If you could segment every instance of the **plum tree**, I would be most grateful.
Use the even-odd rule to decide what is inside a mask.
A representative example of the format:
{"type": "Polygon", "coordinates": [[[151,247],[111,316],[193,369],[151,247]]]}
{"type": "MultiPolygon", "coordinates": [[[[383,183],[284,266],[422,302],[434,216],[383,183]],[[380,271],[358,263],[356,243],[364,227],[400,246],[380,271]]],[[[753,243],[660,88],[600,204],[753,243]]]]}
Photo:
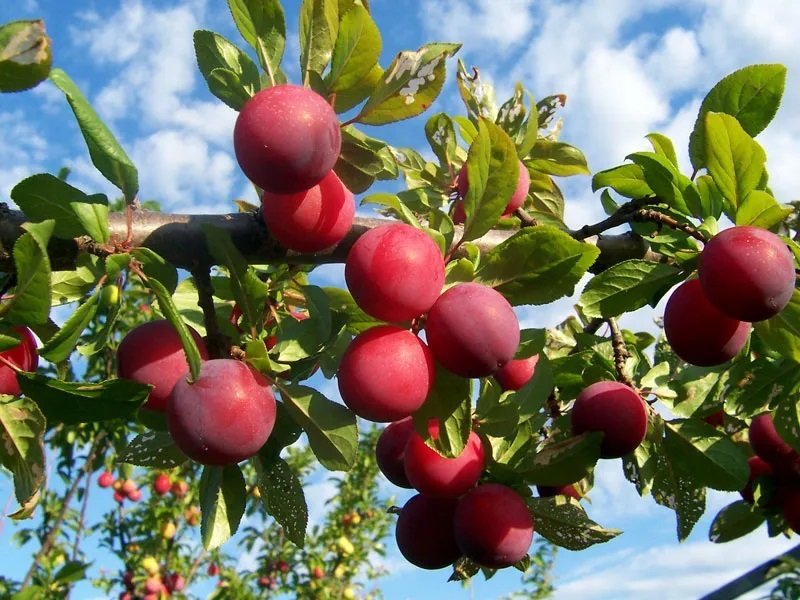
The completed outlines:
{"type": "Polygon", "coordinates": [[[533,376],[539,358],[538,354],[527,358],[517,359],[512,359],[501,366],[493,375],[504,391],[515,391],[523,388],[533,376]]]}
{"type": "Polygon", "coordinates": [[[288,194],[263,192],[261,210],[266,225],[270,232],[280,244],[289,249],[301,252],[316,252],[334,245],[341,241],[350,230],[355,212],[355,204],[352,194],[332,170],[316,185],[306,190],[288,194]]]}
{"type": "Polygon", "coordinates": [[[418,409],[424,402],[433,385],[434,377],[434,363],[429,349],[418,337],[409,331],[389,324],[371,328],[354,338],[342,357],[338,372],[338,385],[343,400],[348,407],[361,417],[375,422],[390,422],[405,418],[418,409]]]}
{"type": "Polygon", "coordinates": [[[711,239],[701,253],[698,268],[698,277],[708,299],[721,311],[732,318],[742,321],[755,322],[767,319],[779,313],[788,303],[795,289],[795,259],[785,243],[776,235],[765,229],[749,226],[739,226],[724,230],[711,239]]]}
{"type": "Polygon", "coordinates": [[[419,316],[429,310],[439,296],[444,282],[444,262],[440,250],[430,237],[423,232],[408,225],[399,223],[380,226],[367,232],[358,239],[349,251],[345,265],[345,279],[348,288],[359,307],[372,317],[390,322],[404,322],[419,316]]]}
{"type": "Polygon", "coordinates": [[[460,499],[454,515],[455,540],[464,555],[487,568],[504,568],[514,565],[525,557],[532,542],[534,530],[533,520],[524,499],[512,488],[498,483],[485,483],[471,490],[460,499]]]}
{"type": "Polygon", "coordinates": [[[320,95],[303,86],[284,84],[261,90],[245,103],[238,115],[233,134],[234,151],[241,169],[250,180],[265,191],[281,194],[291,194],[304,191],[320,183],[336,163],[341,147],[341,135],[338,120],[332,108],[320,95]]]}
{"type": "MultiPolygon", "coordinates": [[[[163,412],[166,408],[169,396],[176,382],[190,370],[177,332],[170,322],[162,319],[148,322],[136,327],[126,334],[117,348],[117,373],[119,377],[154,386],[145,405],[148,409],[163,412]]],[[[188,327],[204,361],[209,358],[208,351],[201,337],[193,328],[188,327]]]]}
{"type": "MultiPolygon", "coordinates": [[[[453,458],[444,457],[426,444],[424,439],[416,431],[410,436],[405,451],[405,472],[408,480],[415,489],[426,496],[441,497],[457,497],[473,487],[479,479],[485,465],[485,452],[482,441],[474,431],[469,434],[466,445],[460,454],[453,458]]],[[[429,434],[435,441],[439,435],[439,425],[435,422],[431,422],[428,427],[429,434]]]]}
{"type": "Polygon", "coordinates": [[[456,498],[437,498],[421,494],[417,494],[409,499],[400,510],[396,524],[395,534],[397,545],[404,558],[414,565],[424,569],[440,569],[452,564],[461,554],[454,537],[454,518],[457,502],[456,498]]]}
{"type": "Polygon", "coordinates": [[[500,367],[513,358],[519,344],[519,323],[512,307],[505,298],[491,287],[478,283],[460,283],[446,290],[435,302],[429,312],[425,327],[428,344],[435,359],[451,372],[464,377],[482,377],[494,374],[500,367]]]}
{"type": "MultiPolygon", "coordinates": [[[[526,167],[522,161],[518,160],[518,175],[516,187],[509,201],[501,216],[510,216],[519,208],[523,205],[527,196],[530,185],[530,175],[526,167]]],[[[457,179],[457,189],[460,197],[463,198],[467,195],[469,188],[469,178],[466,163],[459,172],[457,179]]],[[[456,213],[454,211],[454,223],[464,223],[463,203],[461,206],[461,218],[456,217],[456,213]]]]}
{"type": "Polygon", "coordinates": [[[35,371],[38,365],[38,354],[36,341],[30,328],[22,326],[16,326],[12,329],[20,339],[19,343],[8,349],[0,352],[0,394],[6,394],[15,396],[19,395],[21,391],[16,376],[17,369],[24,371],[35,371]]]}
{"type": "Polygon", "coordinates": [[[572,432],[576,434],[598,431],[604,433],[601,445],[601,458],[618,458],[630,453],[640,445],[646,435],[648,419],[646,406],[639,394],[630,387],[622,383],[614,381],[600,381],[587,386],[577,397],[571,412],[572,432]]]}
{"type": "Polygon", "coordinates": [[[271,433],[276,419],[276,404],[269,381],[262,375],[242,362],[230,359],[214,359],[203,362],[198,378],[192,382],[182,379],[177,382],[169,399],[166,412],[170,433],[178,447],[188,456],[202,464],[219,466],[237,463],[254,455],[264,445],[271,433]]]}
{"type": "Polygon", "coordinates": [[[382,431],[375,448],[375,454],[378,467],[385,477],[396,486],[409,489],[413,487],[406,476],[404,458],[406,445],[414,431],[414,424],[411,416],[407,418],[391,423],[382,431]]]}
{"type": "Polygon", "coordinates": [[[674,352],[683,360],[696,366],[712,366],[724,363],[736,356],[746,343],[751,330],[751,324],[734,319],[723,313],[709,301],[698,279],[691,279],[681,284],[672,294],[667,302],[664,312],[664,332],[674,352]]]}

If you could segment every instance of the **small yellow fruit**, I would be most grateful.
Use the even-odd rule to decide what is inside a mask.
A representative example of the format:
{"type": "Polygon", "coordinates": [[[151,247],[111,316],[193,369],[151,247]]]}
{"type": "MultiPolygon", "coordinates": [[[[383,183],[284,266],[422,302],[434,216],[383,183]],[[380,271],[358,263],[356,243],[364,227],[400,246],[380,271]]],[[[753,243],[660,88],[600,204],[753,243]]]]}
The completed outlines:
{"type": "Polygon", "coordinates": [[[252,489],[252,494],[256,499],[261,498],[261,494],[260,490],[258,486],[254,486],[252,489]]]}
{"type": "Polygon", "coordinates": [[[115,307],[119,303],[120,297],[120,291],[117,285],[110,284],[103,287],[100,300],[102,305],[109,308],[115,307]]]}
{"type": "Polygon", "coordinates": [[[343,591],[343,597],[347,600],[353,600],[355,597],[355,593],[353,589],[354,588],[347,586],[343,591]]]}
{"type": "Polygon", "coordinates": [[[168,540],[172,539],[175,535],[176,531],[176,524],[170,521],[166,523],[162,526],[161,531],[162,537],[168,540]]]}
{"type": "Polygon", "coordinates": [[[348,555],[353,553],[355,549],[351,541],[345,536],[341,536],[336,542],[339,549],[343,554],[348,555]]]}
{"type": "Polygon", "coordinates": [[[346,569],[343,565],[339,564],[334,570],[333,574],[336,579],[343,579],[346,573],[346,569]]]}
{"type": "Polygon", "coordinates": [[[144,557],[141,562],[141,565],[148,575],[153,576],[157,575],[160,571],[160,567],[158,562],[155,558],[151,556],[144,557]]]}
{"type": "Polygon", "coordinates": [[[358,525],[361,521],[361,517],[359,513],[353,513],[351,517],[351,524],[354,525],[358,525]]]}

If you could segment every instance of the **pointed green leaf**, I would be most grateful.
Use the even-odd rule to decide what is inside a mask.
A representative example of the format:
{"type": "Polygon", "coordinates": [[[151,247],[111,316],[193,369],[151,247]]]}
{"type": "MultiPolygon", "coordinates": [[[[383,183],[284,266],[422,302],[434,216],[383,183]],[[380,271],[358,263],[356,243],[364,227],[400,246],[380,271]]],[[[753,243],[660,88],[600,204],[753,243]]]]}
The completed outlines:
{"type": "Polygon", "coordinates": [[[646,136],[652,145],[655,152],[668,160],[673,165],[677,168],[680,166],[677,157],[672,141],[667,137],[659,133],[651,133],[646,136]]]}
{"type": "Polygon", "coordinates": [[[39,352],[42,357],[51,362],[56,363],[67,360],[76,347],[78,339],[94,318],[97,311],[101,288],[97,287],[90,297],[79,304],[75,310],[64,323],[57,333],[46,342],[39,352]]]}
{"type": "Polygon", "coordinates": [[[596,191],[607,186],[621,195],[630,198],[642,198],[653,194],[653,191],[647,183],[645,179],[642,167],[636,164],[626,164],[595,173],[592,179],[592,190],[596,191]]]}
{"type": "Polygon", "coordinates": [[[357,116],[353,120],[364,124],[379,125],[406,119],[424,112],[439,95],[445,80],[445,59],[460,50],[460,44],[437,43],[424,45],[416,51],[404,51],[400,52],[384,73],[382,78],[357,116]]]}
{"type": "Polygon", "coordinates": [[[151,430],[136,436],[120,453],[116,459],[120,462],[149,468],[170,469],[185,463],[189,459],[177,446],[169,432],[151,430]]]}
{"type": "Polygon", "coordinates": [[[433,388],[421,408],[413,414],[416,431],[424,438],[429,446],[446,457],[450,458],[460,455],[467,443],[471,430],[471,380],[451,373],[437,364],[433,388]],[[435,441],[428,436],[428,424],[430,419],[437,419],[439,426],[439,437],[435,441]]]}
{"type": "Polygon", "coordinates": [[[310,72],[320,77],[331,60],[333,50],[337,37],[339,24],[338,5],[337,0],[303,0],[300,9],[299,25],[300,57],[300,66],[302,79],[305,83],[309,82],[310,72]]]}
{"type": "Polygon", "coordinates": [[[51,39],[46,35],[44,22],[40,20],[10,22],[0,26],[0,92],[18,92],[32,88],[48,77],[52,61],[51,39]]]}
{"type": "Polygon", "coordinates": [[[228,5],[234,21],[240,33],[245,40],[256,52],[260,63],[270,79],[274,79],[279,70],[285,47],[286,27],[284,12],[279,0],[228,0],[228,5]]]}
{"type": "Polygon", "coordinates": [[[788,215],[792,213],[792,208],[778,204],[774,197],[765,191],[753,190],[747,194],[743,201],[738,207],[736,212],[735,225],[740,226],[746,225],[768,229],[774,229],[785,220],[788,215]]]}
{"type": "Polygon", "coordinates": [[[75,115],[88,148],[92,163],[105,178],[121,190],[129,204],[136,197],[139,187],[137,170],[112,133],[102,121],[78,88],[62,69],[53,69],[49,76],[51,80],[63,92],[75,115]]]}
{"type": "Polygon", "coordinates": [[[494,288],[505,296],[513,305],[532,304],[546,304],[573,293],[575,286],[600,253],[596,246],[577,241],[567,234],[555,228],[546,225],[522,229],[487,253],[482,259],[476,274],[476,280],[494,288]]]}
{"type": "Polygon", "coordinates": [[[716,543],[725,543],[743,537],[761,526],[765,519],[763,511],[742,500],[738,500],[723,508],[715,517],[710,527],[708,536],[710,541],[716,543]]]}
{"type": "Polygon", "coordinates": [[[562,496],[556,496],[545,498],[528,498],[528,505],[534,521],[535,530],[551,543],[566,549],[576,551],[588,548],[596,544],[608,542],[620,534],[620,530],[603,528],[589,518],[581,505],[573,498],[562,496]]]}
{"type": "Polygon", "coordinates": [[[658,154],[650,152],[636,152],[625,157],[642,168],[646,183],[658,197],[660,201],[668,205],[683,214],[690,214],[684,195],[683,190],[691,184],[690,180],[681,174],[669,160],[658,154]]]}
{"type": "Polygon", "coordinates": [[[247,492],[244,477],[238,465],[230,465],[223,467],[204,467],[200,482],[201,526],[201,535],[203,546],[206,550],[215,550],[236,533],[245,509],[247,492]]]}
{"type": "Polygon", "coordinates": [[[285,385],[280,388],[281,395],[288,412],[296,423],[300,425],[308,436],[310,447],[319,461],[326,469],[346,471],[351,468],[355,460],[358,442],[358,434],[355,415],[347,408],[329,400],[319,392],[309,387],[298,385],[285,385]]]}
{"type": "Polygon", "coordinates": [[[350,89],[364,79],[378,62],[381,53],[382,43],[380,33],[370,14],[363,6],[353,5],[341,18],[332,57],[330,70],[325,78],[331,92],[350,89]]]}
{"type": "Polygon", "coordinates": [[[600,445],[602,438],[602,433],[593,432],[579,435],[557,442],[548,443],[519,469],[526,482],[539,485],[554,486],[569,484],[584,478],[592,470],[600,456],[600,445]]]}
{"type": "Polygon", "coordinates": [[[451,163],[456,154],[458,148],[455,133],[455,128],[452,119],[444,113],[438,113],[427,120],[425,127],[425,133],[430,146],[442,166],[445,167],[451,163]]]}
{"type": "Polygon", "coordinates": [[[599,317],[608,318],[631,312],[648,304],[654,306],[661,296],[681,279],[681,272],[673,266],[642,260],[628,260],[613,266],[592,278],[585,287],[579,301],[586,317],[599,317]]]}
{"type": "Polygon", "coordinates": [[[769,319],[754,324],[754,330],[767,347],[774,350],[784,357],[800,364],[800,290],[795,290],[789,303],[780,313],[769,319]]]}
{"type": "Polygon", "coordinates": [[[259,454],[256,459],[255,463],[259,476],[258,485],[265,510],[272,516],[283,529],[287,538],[300,548],[304,546],[305,537],[308,521],[308,510],[302,484],[295,473],[286,461],[278,457],[269,457],[259,454]]]}
{"type": "Polygon", "coordinates": [[[14,482],[15,497],[21,505],[25,505],[36,493],[44,483],[45,475],[44,435],[46,424],[44,416],[36,404],[30,398],[14,398],[4,395],[0,399],[0,464],[11,472],[14,482]]]}
{"type": "Polygon", "coordinates": [[[528,167],[541,173],[558,176],[568,176],[584,174],[589,175],[590,171],[584,154],[577,148],[566,143],[540,139],[534,146],[525,162],[528,167]]]}
{"type": "MultiPolygon", "coordinates": [[[[141,247],[133,249],[130,253],[130,256],[139,262],[142,270],[148,278],[158,280],[170,294],[174,294],[178,284],[178,275],[176,267],[148,248],[141,247]]],[[[128,261],[124,255],[116,255],[120,263],[126,269],[128,261]]],[[[107,266],[113,258],[112,256],[107,259],[107,266]]]]}
{"type": "Polygon", "coordinates": [[[235,110],[240,110],[243,104],[260,89],[260,79],[258,68],[249,57],[231,42],[222,36],[212,31],[198,30],[193,35],[195,53],[198,66],[212,93],[235,110]]]}
{"type": "Polygon", "coordinates": [[[660,445],[656,457],[657,462],[652,490],[654,500],[659,504],[675,511],[678,538],[681,542],[686,539],[705,510],[706,502],[706,493],[705,488],[688,475],[683,468],[683,461],[685,456],[676,455],[667,451],[660,445]]]}
{"type": "Polygon", "coordinates": [[[23,227],[28,231],[18,238],[14,245],[13,251],[16,274],[16,285],[12,298],[0,306],[0,315],[12,323],[34,325],[47,322],[51,306],[50,265],[47,246],[54,227],[54,220],[49,220],[36,224],[28,223],[23,227]]]}
{"type": "Polygon", "coordinates": [[[708,112],[716,112],[725,113],[736,118],[746,133],[753,137],[759,134],[769,123],[777,112],[784,90],[787,70],[785,66],[778,64],[750,65],[731,73],[716,84],[703,100],[692,132],[690,136],[689,153],[693,167],[697,170],[707,165],[705,117],[708,112]]]}

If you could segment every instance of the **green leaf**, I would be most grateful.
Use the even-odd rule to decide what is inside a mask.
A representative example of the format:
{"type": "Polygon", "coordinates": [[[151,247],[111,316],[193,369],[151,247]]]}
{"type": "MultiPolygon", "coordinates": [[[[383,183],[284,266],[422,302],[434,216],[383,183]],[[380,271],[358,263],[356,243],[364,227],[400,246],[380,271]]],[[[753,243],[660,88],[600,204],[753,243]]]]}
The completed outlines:
{"type": "Polygon", "coordinates": [[[66,563],[63,567],[58,570],[54,576],[54,583],[61,585],[78,582],[86,578],[86,572],[92,564],[82,563],[83,562],[73,560],[66,563]]]}
{"type": "Polygon", "coordinates": [[[767,403],[778,403],[790,398],[794,398],[792,391],[800,376],[796,363],[791,360],[774,361],[763,358],[751,362],[741,361],[735,361],[730,370],[730,381],[735,385],[727,385],[724,394],[724,399],[726,411],[741,418],[755,415],[761,412],[767,403]]]}
{"type": "Polygon", "coordinates": [[[463,239],[467,241],[479,238],[495,226],[513,194],[519,180],[519,161],[513,141],[500,127],[482,118],[478,123],[478,135],[470,146],[467,159],[462,169],[467,168],[468,190],[463,200],[466,217],[464,228],[463,239]]]}
{"type": "Polygon", "coordinates": [[[595,191],[602,188],[609,187],[621,195],[630,198],[642,198],[652,195],[653,191],[647,183],[645,179],[642,167],[636,164],[626,164],[595,173],[592,179],[592,190],[595,191]]]}
{"type": "Polygon", "coordinates": [[[356,303],[349,291],[345,289],[332,287],[326,287],[322,289],[328,297],[331,310],[343,315],[346,317],[348,331],[354,334],[358,334],[382,322],[366,314],[356,303]]]}
{"type": "Polygon", "coordinates": [[[423,228],[416,216],[412,211],[397,195],[386,193],[375,193],[363,198],[361,204],[366,205],[370,204],[385,207],[381,212],[398,219],[418,229],[423,228]]]}
{"type": "Polygon", "coordinates": [[[600,457],[600,445],[603,433],[594,432],[579,435],[554,443],[548,443],[519,470],[527,483],[549,486],[557,486],[573,483],[582,479],[592,470],[600,457]]]}
{"type": "Polygon", "coordinates": [[[49,317],[51,302],[50,273],[50,265],[47,246],[54,227],[54,220],[49,220],[36,224],[28,223],[23,226],[28,232],[19,237],[14,245],[13,251],[16,274],[16,285],[12,299],[0,306],[0,316],[4,316],[11,323],[32,325],[46,323],[49,317]]]}
{"type": "Polygon", "coordinates": [[[464,450],[471,431],[471,380],[451,373],[437,364],[433,387],[423,405],[414,414],[415,429],[431,448],[448,458],[456,457],[464,450]],[[430,439],[428,431],[428,423],[430,419],[437,419],[439,426],[438,439],[430,439]]]}
{"type": "Polygon", "coordinates": [[[753,190],[747,194],[743,201],[739,206],[736,212],[735,225],[740,226],[748,225],[773,230],[784,221],[787,216],[792,213],[793,208],[780,205],[771,194],[760,190],[753,190]]]}
{"type": "Polygon", "coordinates": [[[625,157],[642,168],[646,183],[658,197],[660,201],[668,205],[683,214],[690,214],[684,195],[684,189],[691,186],[691,181],[680,173],[674,165],[667,159],[659,154],[648,152],[636,152],[625,157]]]}
{"type": "Polygon", "coordinates": [[[355,86],[366,77],[378,62],[381,53],[382,45],[381,35],[370,14],[363,6],[353,5],[341,18],[333,51],[330,70],[325,78],[331,92],[336,92],[349,89],[355,86]]]}
{"type": "Polygon", "coordinates": [[[405,119],[418,115],[428,108],[439,95],[445,80],[445,59],[460,50],[460,44],[437,43],[424,45],[416,51],[401,51],[386,70],[364,106],[353,121],[371,125],[380,125],[405,119]]]}
{"type": "Polygon", "coordinates": [[[446,113],[437,113],[428,119],[425,126],[425,131],[426,137],[431,148],[442,166],[445,167],[450,164],[457,153],[458,148],[455,131],[455,127],[451,118],[446,113]]]}
{"type": "Polygon", "coordinates": [[[64,382],[33,373],[17,373],[17,379],[24,394],[36,402],[51,427],[60,423],[71,424],[105,421],[110,419],[131,417],[145,401],[152,387],[123,379],[114,379],[96,383],[80,382],[64,382]]]}
{"type": "Polygon", "coordinates": [[[156,278],[149,278],[146,283],[156,297],[158,304],[160,310],[164,316],[173,326],[178,334],[190,368],[191,379],[197,379],[200,371],[202,360],[196,343],[173,301],[171,296],[164,286],[156,278]]]}
{"type": "Polygon", "coordinates": [[[693,207],[692,211],[693,215],[703,218],[714,217],[712,218],[719,219],[725,207],[725,200],[711,176],[706,173],[697,178],[695,182],[700,202],[700,207],[693,207]]]}
{"type": "MultiPolygon", "coordinates": [[[[148,248],[142,247],[133,249],[130,253],[130,256],[136,259],[141,265],[141,269],[149,279],[157,279],[170,294],[174,294],[178,284],[178,275],[176,267],[153,251],[148,248]]],[[[116,255],[120,261],[120,265],[127,267],[128,261],[124,255],[116,255]]],[[[107,266],[109,262],[113,257],[107,258],[107,266]]]]}
{"type": "Polygon", "coordinates": [[[651,492],[657,472],[659,457],[663,452],[661,448],[664,430],[664,423],[662,418],[657,414],[650,412],[648,416],[648,423],[646,436],[642,443],[631,453],[622,458],[623,472],[627,480],[634,484],[640,496],[644,497],[651,492]]]}
{"type": "Polygon", "coordinates": [[[673,266],[642,260],[628,260],[617,264],[602,272],[590,280],[583,290],[580,300],[584,316],[592,318],[597,317],[608,318],[631,312],[648,304],[654,306],[664,293],[681,279],[681,272],[673,266]]]}
{"type": "Polygon", "coordinates": [[[148,431],[136,436],[120,453],[116,459],[120,462],[149,468],[170,469],[184,464],[188,459],[184,453],[178,448],[170,434],[164,431],[148,431]]]}
{"type": "Polygon", "coordinates": [[[529,381],[520,389],[508,396],[507,401],[511,402],[516,408],[520,421],[524,421],[535,417],[545,406],[549,396],[553,391],[553,378],[552,369],[546,355],[542,352],[537,360],[533,375],[529,381]]]}
{"type": "Polygon", "coordinates": [[[525,105],[525,90],[521,83],[516,82],[513,95],[499,108],[495,122],[507,133],[518,141],[517,135],[525,121],[527,115],[527,111],[525,105]]]}
{"type": "Polygon", "coordinates": [[[476,122],[481,119],[489,119],[494,120],[498,112],[495,99],[494,89],[492,85],[483,81],[476,68],[468,71],[463,61],[459,58],[457,65],[456,80],[459,94],[467,110],[468,118],[476,122]]]}
{"type": "Polygon", "coordinates": [[[0,26],[0,92],[18,92],[32,88],[47,78],[50,71],[52,60],[51,39],[46,35],[44,22],[40,20],[10,22],[0,26]]]}
{"type": "Polygon", "coordinates": [[[90,297],[81,303],[64,323],[57,333],[46,342],[39,352],[42,357],[51,362],[56,363],[67,360],[76,347],[78,339],[94,318],[97,311],[101,290],[99,286],[90,297]]]}
{"type": "Polygon", "coordinates": [[[302,484],[288,463],[279,457],[269,457],[259,454],[256,459],[255,464],[259,475],[258,484],[261,495],[262,502],[267,513],[271,515],[283,529],[287,538],[300,548],[304,546],[305,536],[308,523],[308,510],[302,484]]]}
{"type": "Polygon", "coordinates": [[[333,103],[334,110],[338,114],[345,112],[355,107],[369,97],[382,80],[385,71],[377,63],[358,83],[347,89],[337,91],[333,103]]]}
{"type": "Polygon", "coordinates": [[[206,550],[215,550],[236,533],[245,510],[246,500],[246,484],[240,468],[236,464],[223,467],[204,467],[200,482],[201,526],[201,535],[203,546],[206,550]]]}
{"type": "Polygon", "coordinates": [[[715,517],[709,529],[709,541],[716,543],[725,543],[743,537],[761,526],[765,519],[763,511],[742,500],[738,500],[723,508],[715,517]]]}
{"type": "Polygon", "coordinates": [[[358,434],[355,415],[347,408],[329,400],[314,388],[298,385],[285,385],[280,388],[281,396],[287,409],[293,420],[301,426],[308,436],[310,447],[317,458],[325,469],[347,471],[352,467],[356,457],[358,442],[358,434]]]}
{"type": "Polygon", "coordinates": [[[62,69],[53,69],[49,76],[51,80],[63,92],[75,115],[88,148],[92,163],[104,177],[122,191],[127,202],[131,203],[136,196],[139,188],[137,170],[111,132],[101,120],[78,88],[62,69]]]}
{"type": "Polygon", "coordinates": [[[304,286],[302,290],[305,297],[308,314],[308,319],[298,320],[291,318],[285,318],[279,323],[278,336],[279,341],[275,349],[279,352],[278,359],[283,362],[292,362],[317,354],[331,337],[332,331],[332,322],[328,296],[321,288],[314,286],[304,286]]]}
{"type": "Polygon", "coordinates": [[[208,248],[217,263],[226,267],[230,274],[231,289],[237,304],[242,311],[245,318],[245,328],[255,327],[260,324],[263,305],[268,296],[268,286],[258,278],[231,239],[230,233],[210,224],[205,224],[203,228],[208,244],[208,248]]]}
{"type": "Polygon", "coordinates": [[[784,357],[800,364],[800,290],[795,290],[789,303],[780,313],[769,319],[754,324],[754,330],[767,347],[774,350],[784,357]]]}
{"type": "Polygon", "coordinates": [[[691,162],[696,171],[706,165],[706,131],[705,122],[706,114],[710,112],[726,113],[736,118],[745,132],[754,137],[764,129],[776,114],[785,87],[786,67],[779,64],[762,64],[749,66],[731,73],[716,84],[703,100],[692,132],[690,136],[689,151],[691,162]]]}
{"type": "Polygon", "coordinates": [[[524,228],[494,248],[483,257],[476,273],[476,280],[492,287],[505,296],[512,305],[533,304],[546,304],[573,293],[575,286],[600,253],[596,246],[577,241],[567,234],[549,225],[524,228]]]}
{"type": "Polygon", "coordinates": [[[334,170],[352,193],[361,193],[367,190],[376,180],[396,179],[399,173],[396,161],[389,147],[385,142],[365,135],[350,125],[342,129],[342,147],[334,170]]]}
{"type": "Polygon", "coordinates": [[[29,398],[14,398],[4,395],[0,399],[0,463],[13,475],[15,495],[19,503],[24,506],[36,493],[45,482],[45,465],[44,434],[46,425],[45,418],[37,405],[29,398]]]}
{"type": "Polygon", "coordinates": [[[748,479],[747,455],[742,448],[730,439],[726,434],[698,419],[674,420],[666,424],[666,434],[664,446],[672,461],[677,462],[686,473],[698,484],[718,490],[739,491],[744,487],[748,479]]]}
{"type": "Polygon", "coordinates": [[[589,175],[590,171],[584,154],[577,148],[568,144],[544,139],[538,139],[525,163],[530,168],[539,172],[557,176],[568,176],[584,174],[589,175]]]}
{"type": "Polygon", "coordinates": [[[654,151],[657,154],[667,159],[671,164],[677,168],[680,166],[677,157],[672,141],[667,137],[659,133],[649,133],[646,137],[650,142],[653,147],[654,151]]]}
{"type": "Polygon", "coordinates": [[[213,94],[236,111],[240,110],[244,103],[260,89],[260,80],[258,68],[249,57],[231,42],[219,34],[209,31],[199,30],[194,32],[193,38],[196,57],[199,69],[213,94]]]}
{"type": "Polygon", "coordinates": [[[331,59],[333,50],[337,37],[339,24],[338,5],[337,0],[303,0],[300,9],[299,23],[300,59],[300,67],[302,80],[307,84],[311,73],[321,76],[331,59]]]}
{"type": "Polygon", "coordinates": [[[675,511],[677,524],[677,534],[680,541],[685,540],[691,532],[694,526],[705,511],[706,499],[705,487],[696,483],[693,478],[687,475],[683,468],[684,456],[676,456],[660,446],[657,451],[655,473],[652,490],[654,500],[659,504],[675,511]]]}
{"type": "Polygon", "coordinates": [[[234,21],[240,33],[245,40],[256,52],[260,63],[270,79],[274,79],[279,70],[285,47],[286,29],[284,12],[279,0],[228,0],[228,5],[234,21]]]}
{"type": "Polygon", "coordinates": [[[620,534],[620,530],[603,528],[589,518],[581,505],[573,498],[562,496],[556,496],[545,498],[528,498],[528,505],[534,520],[536,532],[555,545],[574,551],[586,549],[596,544],[608,542],[620,534]]]}
{"type": "Polygon", "coordinates": [[[774,423],[777,431],[781,438],[789,444],[796,451],[800,451],[800,419],[800,415],[798,403],[796,401],[796,386],[789,386],[787,393],[780,399],[773,413],[774,423]]]}
{"type": "Polygon", "coordinates": [[[734,117],[722,113],[708,112],[705,117],[706,133],[705,138],[706,162],[708,170],[719,191],[729,204],[732,210],[736,210],[750,192],[758,187],[765,169],[766,154],[759,144],[748,135],[734,117]]]}

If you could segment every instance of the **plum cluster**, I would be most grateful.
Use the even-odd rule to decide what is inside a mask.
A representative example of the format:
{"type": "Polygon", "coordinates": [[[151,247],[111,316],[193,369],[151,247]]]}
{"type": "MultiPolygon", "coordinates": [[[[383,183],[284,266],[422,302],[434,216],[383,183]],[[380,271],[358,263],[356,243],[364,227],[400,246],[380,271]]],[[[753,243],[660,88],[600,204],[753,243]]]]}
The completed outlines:
{"type": "MultiPolygon", "coordinates": [[[[416,431],[412,419],[408,417],[388,425],[379,438],[376,447],[377,463],[383,474],[395,485],[419,491],[400,510],[396,526],[396,540],[401,553],[412,564],[425,569],[439,569],[450,565],[462,555],[487,568],[502,568],[514,565],[526,555],[534,533],[532,517],[522,496],[510,487],[496,483],[478,483],[484,468],[486,458],[483,442],[474,431],[470,433],[466,446],[457,457],[447,458],[434,451],[416,431]]],[[[432,439],[439,439],[438,422],[430,421],[427,432],[432,439]]]]}
{"type": "Polygon", "coordinates": [[[751,328],[751,323],[766,320],[776,315],[789,303],[795,288],[795,262],[792,253],[780,237],[764,229],[750,226],[736,226],[720,232],[707,243],[700,255],[697,278],[686,281],[675,290],[666,305],[664,315],[664,331],[673,351],[686,362],[699,366],[715,366],[731,360],[746,344],[751,328]]]}
{"type": "Polygon", "coordinates": [[[355,212],[354,197],[333,170],[341,149],[340,125],[333,109],[323,97],[303,86],[284,84],[261,90],[246,102],[238,115],[233,136],[235,155],[242,170],[249,179],[263,191],[261,211],[265,224],[274,238],[287,249],[308,253],[316,252],[336,244],[343,239],[351,227],[355,212]]]}
{"type": "Polygon", "coordinates": [[[767,511],[779,511],[793,531],[800,532],[800,455],[780,435],[777,431],[771,414],[767,412],[753,418],[748,431],[749,441],[755,455],[748,460],[750,471],[748,483],[740,492],[743,499],[750,504],[755,504],[767,511]],[[759,489],[759,498],[755,498],[755,489],[759,489]]]}
{"type": "Polygon", "coordinates": [[[167,320],[155,320],[136,327],[123,338],[117,350],[118,377],[153,386],[144,407],[148,409],[165,413],[170,432],[177,446],[189,457],[205,465],[221,466],[240,462],[256,454],[271,435],[276,416],[276,405],[270,381],[246,363],[230,359],[210,359],[204,342],[197,332],[189,328],[203,359],[198,377],[190,381],[189,368],[178,333],[167,320]]]}

